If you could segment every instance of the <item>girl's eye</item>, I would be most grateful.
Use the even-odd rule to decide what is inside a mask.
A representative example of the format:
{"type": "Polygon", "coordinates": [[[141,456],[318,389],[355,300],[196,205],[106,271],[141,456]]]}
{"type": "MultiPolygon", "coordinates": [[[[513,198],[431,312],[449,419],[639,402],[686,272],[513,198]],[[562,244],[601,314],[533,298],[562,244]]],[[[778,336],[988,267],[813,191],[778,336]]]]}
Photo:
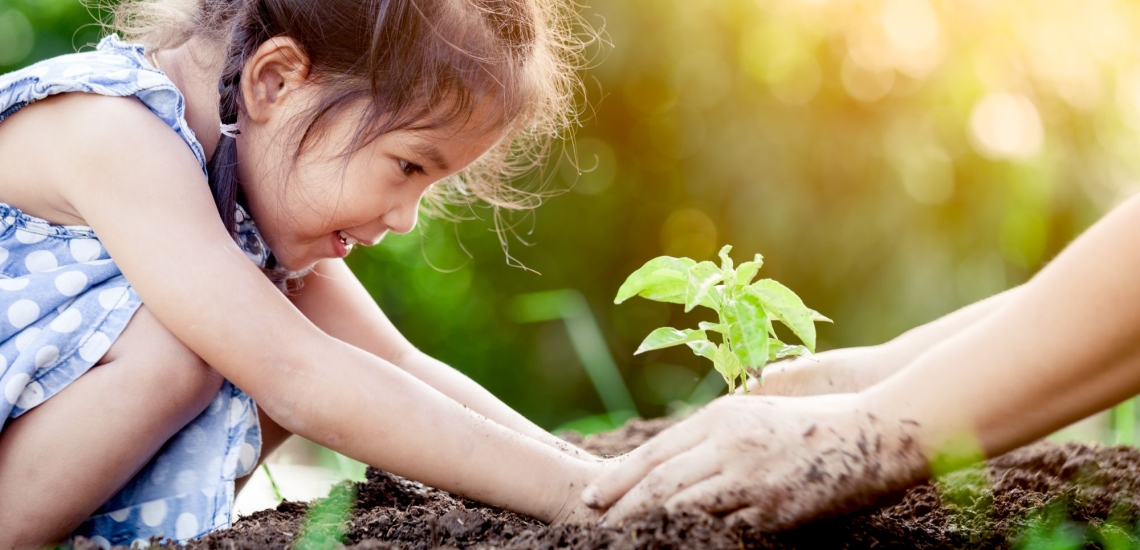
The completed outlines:
{"type": "Polygon", "coordinates": [[[399,163],[401,169],[404,174],[408,176],[412,176],[418,174],[426,174],[422,166],[409,162],[405,160],[400,160],[399,163]]]}

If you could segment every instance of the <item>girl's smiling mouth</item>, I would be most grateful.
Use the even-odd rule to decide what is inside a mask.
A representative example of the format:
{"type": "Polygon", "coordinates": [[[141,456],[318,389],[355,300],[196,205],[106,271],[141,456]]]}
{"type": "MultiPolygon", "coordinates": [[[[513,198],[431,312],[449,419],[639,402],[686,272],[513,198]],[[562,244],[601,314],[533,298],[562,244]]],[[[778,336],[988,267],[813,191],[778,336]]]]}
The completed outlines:
{"type": "Polygon", "coordinates": [[[361,243],[359,241],[347,233],[342,230],[333,234],[334,246],[334,250],[338,258],[342,258],[352,251],[355,245],[361,243]]]}

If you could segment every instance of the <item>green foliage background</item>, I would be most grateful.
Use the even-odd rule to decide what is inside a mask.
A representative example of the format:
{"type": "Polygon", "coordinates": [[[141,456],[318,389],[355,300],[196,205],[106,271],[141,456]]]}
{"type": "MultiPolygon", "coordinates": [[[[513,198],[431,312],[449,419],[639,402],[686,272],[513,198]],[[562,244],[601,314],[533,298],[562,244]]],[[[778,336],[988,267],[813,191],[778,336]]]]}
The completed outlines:
{"type": "MultiPolygon", "coordinates": [[[[1010,0],[602,0],[581,9],[586,21],[604,30],[611,45],[594,49],[596,63],[584,70],[590,102],[575,144],[548,172],[554,188],[574,188],[515,221],[522,241],[511,238],[510,253],[539,274],[508,266],[485,209],[472,212],[482,218],[458,224],[428,219],[417,232],[352,255],[350,263],[385,310],[415,345],[460,369],[546,428],[603,410],[560,323],[521,324],[510,313],[513,298],[534,291],[573,288],[585,295],[642,415],[661,415],[670,403],[687,397],[710,367],[682,348],[632,356],[645,334],[658,326],[696,326],[678,307],[638,300],[614,307],[612,299],[623,278],[650,258],[662,253],[711,260],[721,244],[732,243],[740,260],[760,251],[766,258],[764,274],[788,285],[810,306],[836,321],[820,328],[819,349],[879,343],[946,312],[1024,281],[1084,228],[1139,186],[1137,129],[1140,125],[1140,14],[1136,3],[1113,0],[1036,2],[1010,0]],[[566,160],[576,150],[582,173],[566,160]]],[[[95,42],[99,32],[78,0],[0,0],[0,72],[95,42]]]]}

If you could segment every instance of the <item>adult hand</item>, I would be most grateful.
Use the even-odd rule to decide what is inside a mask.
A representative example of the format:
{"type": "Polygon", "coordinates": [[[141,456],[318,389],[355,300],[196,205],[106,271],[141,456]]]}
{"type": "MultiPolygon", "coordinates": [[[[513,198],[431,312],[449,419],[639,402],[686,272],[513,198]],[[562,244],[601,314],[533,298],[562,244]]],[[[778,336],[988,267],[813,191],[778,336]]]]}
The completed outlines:
{"type": "Polygon", "coordinates": [[[845,510],[872,502],[877,496],[905,486],[924,475],[927,466],[918,445],[918,426],[905,420],[883,418],[869,411],[858,394],[801,398],[778,398],[755,396],[725,396],[626,456],[616,469],[606,473],[587,488],[582,498],[591,507],[608,510],[603,519],[613,525],[662,505],[670,511],[700,511],[747,521],[768,530],[789,527],[817,515],[845,510]]]}
{"type": "Polygon", "coordinates": [[[748,383],[749,394],[776,396],[801,396],[858,392],[876,383],[898,369],[881,346],[838,349],[779,361],[763,368],[761,382],[751,378],[748,383]]]}

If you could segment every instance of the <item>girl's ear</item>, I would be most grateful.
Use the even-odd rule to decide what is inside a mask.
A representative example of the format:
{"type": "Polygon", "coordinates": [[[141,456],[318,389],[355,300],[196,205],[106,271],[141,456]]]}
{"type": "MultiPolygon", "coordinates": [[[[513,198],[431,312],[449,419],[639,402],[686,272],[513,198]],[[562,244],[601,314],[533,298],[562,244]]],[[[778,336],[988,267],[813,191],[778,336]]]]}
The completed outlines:
{"type": "Polygon", "coordinates": [[[293,91],[299,88],[307,81],[310,74],[310,62],[301,45],[294,39],[287,37],[274,37],[263,43],[246,63],[241,80],[242,93],[247,115],[255,122],[265,122],[270,118],[274,109],[280,107],[293,91]]]}

